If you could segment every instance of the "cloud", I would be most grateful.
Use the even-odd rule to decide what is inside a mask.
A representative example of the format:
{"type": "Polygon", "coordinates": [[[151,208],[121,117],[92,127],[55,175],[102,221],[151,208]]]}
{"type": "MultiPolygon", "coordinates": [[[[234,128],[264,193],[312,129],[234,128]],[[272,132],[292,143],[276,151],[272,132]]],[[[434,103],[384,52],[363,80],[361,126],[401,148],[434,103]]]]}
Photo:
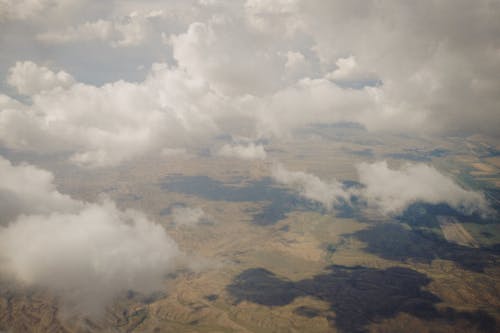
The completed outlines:
{"type": "Polygon", "coordinates": [[[79,2],[85,2],[80,0],[0,0],[0,21],[22,20],[35,19],[43,13],[45,14],[49,11],[53,11],[66,10],[74,6],[79,2]]]}
{"type": "MultiPolygon", "coordinates": [[[[346,121],[351,121],[364,123],[368,119],[367,115],[373,114],[373,109],[377,107],[372,94],[367,94],[365,90],[343,89],[326,78],[314,79],[306,78],[277,91],[267,98],[259,100],[255,107],[255,117],[258,131],[265,136],[273,136],[279,138],[290,136],[291,129],[314,123],[332,123],[346,121]]],[[[406,117],[402,127],[405,128],[411,124],[406,117]]]]}
{"type": "Polygon", "coordinates": [[[327,74],[325,77],[337,83],[344,84],[364,84],[378,81],[378,78],[375,73],[366,71],[363,70],[356,61],[355,57],[351,56],[345,58],[339,58],[336,62],[337,69],[327,74]]]}
{"type": "Polygon", "coordinates": [[[467,214],[478,213],[487,213],[489,209],[486,199],[482,193],[466,190],[459,186],[450,178],[442,174],[432,167],[425,164],[408,164],[397,170],[389,168],[386,161],[371,164],[363,163],[358,166],[359,181],[366,187],[362,190],[362,197],[369,203],[379,208],[383,213],[394,215],[401,213],[410,205],[416,202],[424,202],[432,204],[446,203],[452,207],[467,214]]]}
{"type": "Polygon", "coordinates": [[[275,166],[272,171],[273,178],[278,182],[289,186],[293,188],[306,198],[322,203],[327,209],[332,209],[341,199],[343,203],[352,204],[351,197],[356,196],[385,215],[394,216],[400,214],[413,203],[422,202],[433,204],[445,203],[466,214],[478,213],[484,215],[490,214],[491,210],[485,197],[482,193],[464,189],[458,185],[450,178],[440,173],[432,167],[422,163],[412,164],[407,164],[400,169],[390,169],[386,161],[371,163],[362,163],[357,166],[359,181],[362,187],[348,188],[338,181],[334,179],[327,182],[309,173],[289,171],[280,165],[275,166]]]}
{"type": "MultiPolygon", "coordinates": [[[[403,3],[370,1],[353,1],[349,2],[312,0],[308,1],[248,1],[246,7],[257,8],[248,11],[247,15],[252,19],[257,11],[258,24],[270,34],[283,24],[293,18],[296,28],[289,44],[296,42],[304,48],[310,43],[315,56],[307,56],[310,61],[320,60],[320,72],[311,71],[307,74],[310,78],[327,77],[342,85],[358,87],[376,78],[377,90],[365,90],[366,95],[373,95],[375,104],[371,112],[353,119],[374,130],[407,131],[409,126],[400,127],[406,118],[417,124],[410,129],[416,133],[460,134],[478,132],[496,135],[500,120],[497,111],[500,99],[494,92],[500,86],[495,69],[499,64],[500,40],[496,37],[500,31],[500,7],[487,0],[472,3],[467,1],[442,1],[438,3],[403,3]],[[304,43],[304,35],[310,38],[304,43]]],[[[283,34],[274,39],[278,43],[283,41],[283,34]]]]}
{"type": "Polygon", "coordinates": [[[53,43],[58,44],[97,40],[109,42],[112,47],[131,47],[141,45],[149,36],[152,32],[153,27],[151,21],[162,16],[164,12],[157,10],[144,13],[140,12],[133,12],[124,17],[117,18],[113,20],[106,20],[100,19],[96,21],[89,21],[76,26],[72,26],[67,28],[62,31],[58,30],[41,33],[35,37],[40,41],[46,43],[53,43]]]}
{"type": "Polygon", "coordinates": [[[186,226],[190,227],[199,224],[206,216],[206,215],[202,208],[198,207],[193,208],[189,207],[173,207],[171,215],[172,215],[172,219],[176,226],[186,226]]]}
{"type": "Polygon", "coordinates": [[[300,15],[300,11],[301,1],[293,0],[246,0],[244,6],[245,16],[248,23],[252,28],[262,33],[269,34],[279,38],[291,38],[299,31],[304,28],[302,19],[300,15]]]}
{"type": "Polygon", "coordinates": [[[345,201],[349,201],[351,195],[338,180],[333,179],[328,182],[323,181],[315,175],[299,171],[290,171],[286,169],[280,164],[276,164],[272,170],[272,176],[277,182],[291,187],[298,191],[305,198],[319,202],[324,205],[326,209],[331,209],[342,200],[345,201]]]}
{"type": "Polygon", "coordinates": [[[325,67],[337,62],[348,54],[354,56],[357,63],[363,65],[364,70],[375,73],[383,84],[377,88],[378,104],[374,118],[380,114],[383,120],[369,119],[373,128],[387,130],[399,130],[399,114],[413,118],[420,125],[412,130],[417,133],[430,132],[442,134],[462,134],[476,131],[495,135],[500,119],[495,111],[500,103],[500,96],[493,96],[494,86],[498,90],[499,84],[495,69],[499,64],[500,40],[496,37],[500,31],[500,7],[496,4],[492,6],[491,1],[444,1],[436,3],[404,3],[369,1],[349,1],[302,1],[300,10],[307,30],[315,41],[314,50],[325,67]],[[390,114],[395,114],[394,121],[390,114]]]}
{"type": "Polygon", "coordinates": [[[114,203],[106,199],[97,204],[78,201],[58,192],[53,184],[53,176],[48,172],[26,164],[14,166],[2,158],[0,162],[0,173],[2,181],[0,192],[2,197],[19,203],[16,214],[9,214],[13,217],[8,225],[0,226],[0,269],[27,285],[47,288],[62,299],[65,311],[74,311],[84,315],[98,315],[121,293],[128,290],[134,290],[147,293],[162,288],[162,282],[166,274],[174,269],[180,253],[174,240],[169,237],[161,226],[152,222],[143,214],[134,210],[119,210],[114,203]]]}
{"type": "Polygon", "coordinates": [[[189,158],[193,156],[189,153],[188,153],[186,149],[182,148],[163,148],[161,151],[161,155],[167,157],[177,157],[189,158]]]}
{"type": "Polygon", "coordinates": [[[107,20],[97,20],[99,21],[87,22],[75,27],[70,27],[62,31],[45,32],[37,35],[36,38],[42,42],[51,43],[63,43],[85,41],[96,39],[105,41],[112,38],[116,32],[112,22],[107,20]]]}
{"type": "Polygon", "coordinates": [[[275,55],[274,45],[265,40],[263,36],[253,33],[240,24],[237,17],[220,16],[215,16],[207,22],[196,22],[191,24],[185,33],[170,36],[170,40],[173,48],[173,55],[180,67],[195,77],[202,78],[210,82],[211,86],[219,92],[229,96],[249,94],[254,95],[262,95],[274,90],[279,86],[279,80],[284,69],[284,59],[275,55]]]}
{"type": "MultiPolygon", "coordinates": [[[[68,72],[51,70],[34,62],[18,62],[10,70],[8,80],[19,92],[30,97],[17,105],[0,106],[0,143],[9,149],[40,152],[64,152],[72,162],[86,166],[111,166],[162,148],[188,149],[220,134],[240,136],[280,138],[290,136],[295,128],[314,123],[357,122],[369,130],[416,134],[463,135],[479,133],[497,136],[500,125],[497,69],[500,64],[500,8],[487,1],[442,1],[438,3],[401,3],[370,1],[239,1],[141,2],[141,11],[135,2],[88,2],[74,0],[67,6],[57,2],[53,7],[41,9],[46,20],[1,23],[5,31],[16,31],[21,37],[2,39],[2,48],[10,53],[0,65],[8,66],[26,54],[14,40],[33,41],[32,55],[45,64],[52,63],[68,68],[68,72]],[[141,49],[131,48],[113,49],[99,43],[81,45],[83,40],[104,40],[115,47],[141,45],[141,49]],[[96,86],[87,82],[101,82],[106,75],[123,79],[96,86]],[[156,60],[164,65],[153,65],[149,71],[135,71],[138,65],[146,65],[156,60]],[[99,62],[79,61],[86,52],[100,56],[83,58],[99,62]],[[37,51],[39,47],[58,57],[53,59],[37,51]],[[38,40],[34,31],[45,31],[38,40]],[[162,34],[168,41],[168,45],[161,44],[162,34]],[[50,40],[64,43],[45,43],[50,40]]],[[[11,11],[23,6],[9,0],[7,7],[11,11]]]]}
{"type": "Polygon", "coordinates": [[[234,157],[246,160],[262,160],[266,158],[266,152],[263,145],[252,143],[248,143],[247,145],[239,144],[235,145],[225,144],[218,150],[217,155],[225,157],[234,157]]]}
{"type": "Polygon", "coordinates": [[[2,180],[0,183],[0,210],[2,213],[0,217],[0,225],[17,218],[20,214],[47,214],[54,211],[63,212],[73,212],[83,208],[83,203],[75,200],[68,196],[58,192],[53,182],[54,178],[50,172],[35,167],[27,164],[12,165],[11,162],[0,156],[0,177],[2,180]]]}
{"type": "Polygon", "coordinates": [[[67,88],[75,83],[74,78],[69,74],[63,71],[54,72],[46,67],[40,66],[30,61],[23,62],[18,62],[9,70],[9,74],[6,81],[12,86],[16,88],[19,93],[25,95],[29,96],[58,88],[67,88]]]}
{"type": "MultiPolygon", "coordinates": [[[[140,83],[132,83],[119,81],[99,87],[78,83],[73,84],[65,89],[40,90],[34,88],[30,88],[32,103],[21,107],[10,102],[6,107],[0,110],[0,141],[6,146],[12,149],[42,153],[51,152],[71,152],[70,160],[76,164],[93,167],[113,165],[150,151],[159,150],[166,142],[170,148],[186,148],[193,142],[217,132],[214,118],[225,109],[219,105],[219,99],[202,81],[194,79],[182,71],[158,64],[154,66],[146,79],[140,83]]],[[[43,72],[45,77],[57,77],[56,73],[48,71],[44,67],[33,69],[35,73],[43,72]]],[[[15,68],[33,67],[31,63],[18,64],[15,68]]],[[[12,73],[19,72],[13,68],[12,73]]]]}
{"type": "Polygon", "coordinates": [[[295,70],[299,68],[303,67],[306,60],[303,54],[299,52],[289,51],[286,54],[287,62],[286,60],[285,67],[289,70],[295,70]]]}

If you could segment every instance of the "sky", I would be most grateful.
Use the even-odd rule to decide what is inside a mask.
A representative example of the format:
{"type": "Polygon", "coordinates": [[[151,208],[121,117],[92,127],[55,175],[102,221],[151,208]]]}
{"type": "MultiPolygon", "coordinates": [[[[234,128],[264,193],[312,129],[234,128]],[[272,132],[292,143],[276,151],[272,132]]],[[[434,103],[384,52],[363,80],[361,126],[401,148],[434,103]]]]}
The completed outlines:
{"type": "MultiPolygon", "coordinates": [[[[356,123],[371,132],[440,137],[482,135],[498,139],[500,124],[500,1],[488,0],[396,1],[362,0],[343,1],[299,0],[143,0],[0,0],[0,151],[12,151],[35,157],[58,156],[68,165],[84,168],[116,167],[147,154],[184,155],[217,136],[231,137],[231,141],[212,152],[215,156],[263,160],[268,158],[263,141],[288,139],[294,130],[311,124],[356,123]]],[[[75,308],[87,312],[107,304],[119,290],[159,284],[162,276],[175,268],[182,254],[173,240],[157,224],[138,211],[119,209],[106,197],[94,202],[79,201],[59,191],[53,183],[56,175],[33,164],[13,163],[0,155],[1,241],[4,257],[0,269],[27,283],[37,283],[62,293],[68,305],[83,294],[90,295],[75,308]],[[131,249],[153,261],[126,266],[131,249]],[[69,261],[77,263],[80,279],[62,268],[69,261]],[[58,268],[65,283],[49,281],[48,272],[58,268]],[[116,257],[101,257],[88,249],[110,250],[116,257]],[[18,248],[20,242],[31,242],[46,249],[18,248]],[[67,240],[77,234],[96,241],[90,245],[79,239],[67,240]],[[47,257],[46,265],[37,265],[47,257]],[[117,265],[108,271],[111,261],[117,265]]],[[[291,171],[278,164],[272,170],[273,179],[330,208],[338,201],[357,195],[386,215],[398,214],[414,201],[444,202],[465,212],[488,212],[486,198],[480,193],[465,190],[427,164],[409,164],[393,170],[383,161],[355,166],[363,189],[353,194],[336,179],[325,180],[301,171],[291,171]],[[403,188],[413,189],[400,196],[403,188]]],[[[176,211],[177,225],[195,225],[204,213],[197,208],[176,211]]]]}

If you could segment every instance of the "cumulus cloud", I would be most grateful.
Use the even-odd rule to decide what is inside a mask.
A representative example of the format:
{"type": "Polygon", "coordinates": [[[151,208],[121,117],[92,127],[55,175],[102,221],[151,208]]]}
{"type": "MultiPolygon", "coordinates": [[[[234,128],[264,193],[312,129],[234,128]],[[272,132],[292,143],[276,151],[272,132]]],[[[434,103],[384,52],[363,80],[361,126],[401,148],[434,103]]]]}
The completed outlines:
{"type": "Polygon", "coordinates": [[[61,298],[67,311],[76,311],[81,314],[90,315],[97,315],[123,291],[134,290],[141,292],[150,292],[162,287],[162,282],[166,273],[174,269],[180,253],[175,242],[167,235],[162,227],[147,219],[146,215],[134,210],[119,210],[111,200],[104,200],[99,203],[80,202],[58,192],[52,182],[53,176],[48,172],[26,164],[14,166],[2,158],[0,162],[0,173],[2,180],[0,192],[2,197],[19,203],[16,214],[11,214],[12,218],[9,224],[0,227],[0,263],[2,271],[29,285],[47,288],[61,298]]]}
{"type": "Polygon", "coordinates": [[[219,149],[217,153],[219,156],[228,157],[234,157],[246,160],[262,160],[266,158],[266,152],[264,148],[261,144],[250,143],[246,145],[240,144],[235,145],[225,144],[219,149]]]}
{"type": "MultiPolygon", "coordinates": [[[[340,1],[303,1],[301,10],[309,31],[316,42],[314,49],[325,65],[334,63],[349,53],[368,71],[376,74],[383,84],[378,89],[378,113],[386,115],[401,113],[409,116],[419,114],[418,122],[422,127],[413,129],[420,133],[427,130],[437,133],[459,133],[479,131],[494,134],[499,124],[500,118],[493,116],[500,102],[499,97],[492,94],[492,88],[500,86],[495,68],[499,63],[500,40],[496,37],[500,31],[500,8],[489,1],[444,1],[437,3],[404,3],[369,1],[354,1],[347,3],[340,1]],[[476,81],[482,88],[475,88],[476,81]]],[[[388,130],[398,128],[397,116],[395,124],[389,116],[381,123],[372,118],[373,128],[388,130]]]]}
{"type": "Polygon", "coordinates": [[[265,94],[279,87],[279,80],[284,68],[283,58],[275,56],[274,45],[265,40],[259,35],[253,34],[240,24],[238,18],[222,15],[214,17],[207,22],[196,22],[191,24],[186,32],[178,35],[172,35],[170,39],[173,50],[173,54],[179,65],[194,76],[203,78],[210,82],[212,86],[220,92],[227,95],[247,94],[258,95],[265,94]]]}
{"type": "Polygon", "coordinates": [[[31,285],[46,287],[61,297],[67,306],[83,314],[94,315],[99,314],[121,291],[134,290],[141,292],[151,292],[161,287],[164,276],[174,267],[174,261],[179,252],[175,243],[159,225],[154,224],[143,215],[133,211],[119,211],[110,201],[100,204],[90,204],[76,213],[54,213],[47,215],[30,215],[21,217],[0,232],[2,255],[6,260],[7,270],[13,273],[20,280],[31,285]]]}
{"type": "MultiPolygon", "coordinates": [[[[255,119],[258,124],[257,129],[262,136],[274,136],[279,138],[288,136],[291,129],[314,123],[332,123],[346,121],[363,122],[372,115],[376,106],[372,95],[363,90],[343,89],[326,78],[314,79],[305,78],[276,92],[267,98],[259,100],[255,107],[255,119]]],[[[402,129],[412,125],[406,118],[401,120],[402,129]]]]}
{"type": "Polygon", "coordinates": [[[16,218],[21,214],[47,214],[53,211],[64,212],[75,212],[83,207],[82,203],[73,199],[67,195],[59,193],[53,183],[54,178],[51,173],[28,164],[13,165],[11,162],[0,156],[0,189],[0,208],[1,214],[0,219],[0,223],[3,224],[16,218]]]}
{"type": "Polygon", "coordinates": [[[19,93],[25,95],[30,96],[57,88],[68,88],[75,82],[73,77],[69,74],[63,71],[53,72],[48,67],[40,66],[30,61],[23,62],[18,62],[9,70],[9,74],[6,81],[12,86],[16,88],[19,93]]]}
{"type": "Polygon", "coordinates": [[[339,58],[336,62],[337,68],[333,71],[327,74],[326,77],[327,78],[341,84],[364,84],[377,81],[378,79],[375,73],[363,70],[356,61],[355,57],[351,56],[345,58],[339,58]]]}
{"type": "Polygon", "coordinates": [[[352,204],[351,197],[356,196],[385,215],[399,215],[410,205],[417,202],[436,204],[444,203],[466,214],[478,213],[484,215],[490,214],[490,207],[485,197],[482,193],[464,189],[457,184],[450,178],[442,174],[432,167],[422,163],[408,164],[399,169],[391,169],[385,161],[370,163],[362,163],[357,166],[359,181],[362,187],[348,188],[344,186],[337,180],[324,181],[314,175],[298,171],[289,171],[280,165],[275,166],[272,171],[273,178],[278,182],[289,186],[297,190],[303,197],[322,203],[327,209],[331,209],[342,199],[343,203],[352,204]]]}
{"type": "Polygon", "coordinates": [[[326,209],[331,209],[342,200],[345,201],[349,201],[351,196],[348,189],[344,188],[343,184],[335,179],[333,179],[327,182],[314,175],[299,171],[290,171],[279,164],[275,164],[272,170],[272,177],[279,183],[284,184],[293,188],[306,198],[319,202],[324,205],[326,209]]]}
{"type": "MultiPolygon", "coordinates": [[[[39,92],[31,89],[32,104],[17,107],[11,103],[5,108],[0,110],[0,140],[6,146],[12,149],[34,151],[41,153],[53,151],[71,152],[70,160],[77,164],[87,166],[103,166],[112,165],[150,151],[158,149],[167,141],[170,148],[185,148],[193,141],[215,132],[217,125],[213,122],[218,113],[225,109],[219,105],[220,98],[212,92],[206,84],[189,76],[183,71],[158,64],[154,66],[149,76],[141,83],[132,83],[120,81],[99,87],[78,83],[63,89],[46,90],[39,92]]],[[[16,65],[16,67],[32,67],[30,63],[16,65]]],[[[56,73],[48,72],[47,77],[56,77],[56,73]]],[[[38,68],[34,73],[47,70],[38,68]]]]}
{"type": "Polygon", "coordinates": [[[362,196],[369,203],[379,208],[385,214],[398,214],[402,212],[410,205],[416,202],[424,202],[432,204],[445,203],[458,210],[467,214],[476,213],[487,213],[489,209],[486,199],[482,193],[463,189],[450,178],[442,174],[432,167],[425,164],[408,164],[397,170],[389,168],[387,162],[383,161],[370,164],[364,162],[358,166],[359,181],[366,187],[362,190],[362,196]]]}
{"type": "MultiPolygon", "coordinates": [[[[170,64],[153,66],[144,79],[119,80],[99,86],[75,82],[72,76],[62,71],[53,71],[29,62],[18,63],[11,69],[8,80],[20,93],[31,96],[31,103],[0,105],[0,140],[6,148],[41,152],[54,151],[65,152],[74,163],[89,166],[109,166],[161,148],[184,149],[214,135],[225,134],[253,137],[287,137],[294,128],[313,123],[358,122],[369,130],[424,134],[461,134],[482,133],[497,135],[500,125],[497,69],[500,65],[500,8],[486,0],[474,1],[442,1],[438,3],[403,3],[367,1],[234,1],[145,2],[143,11],[137,11],[134,2],[91,2],[94,9],[75,19],[74,8],[82,8],[82,1],[74,0],[62,17],[72,24],[31,23],[42,33],[35,43],[77,40],[105,40],[115,46],[141,45],[156,59],[170,64]],[[176,24],[158,25],[154,21],[168,15],[176,24]],[[160,52],[158,48],[162,34],[169,43],[160,52]],[[149,38],[151,32],[159,39],[149,38]]],[[[84,72],[113,72],[118,61],[105,53],[117,51],[93,45],[88,51],[102,55],[103,67],[79,69],[84,72]]],[[[63,54],[82,51],[80,43],[64,45],[47,43],[42,46],[61,56],[62,62],[73,68],[79,67],[72,58],[65,58],[63,54]]],[[[139,57],[133,48],[122,49],[125,61],[139,57]]],[[[3,39],[7,51],[19,47],[9,39],[3,39]]],[[[17,2],[8,1],[7,8],[17,11],[17,2]]],[[[27,35],[35,29],[23,26],[27,35]]],[[[60,2],[53,6],[62,10],[60,2]]]]}

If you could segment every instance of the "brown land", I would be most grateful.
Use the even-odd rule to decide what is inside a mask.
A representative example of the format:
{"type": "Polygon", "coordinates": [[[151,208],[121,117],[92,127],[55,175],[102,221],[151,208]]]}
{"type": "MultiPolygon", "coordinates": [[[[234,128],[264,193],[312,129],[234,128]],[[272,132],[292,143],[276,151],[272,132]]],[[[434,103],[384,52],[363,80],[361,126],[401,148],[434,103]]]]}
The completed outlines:
{"type": "Polygon", "coordinates": [[[439,216],[438,219],[441,229],[445,238],[449,241],[460,245],[472,247],[479,247],[478,243],[461,224],[455,218],[448,216],[439,216]]]}

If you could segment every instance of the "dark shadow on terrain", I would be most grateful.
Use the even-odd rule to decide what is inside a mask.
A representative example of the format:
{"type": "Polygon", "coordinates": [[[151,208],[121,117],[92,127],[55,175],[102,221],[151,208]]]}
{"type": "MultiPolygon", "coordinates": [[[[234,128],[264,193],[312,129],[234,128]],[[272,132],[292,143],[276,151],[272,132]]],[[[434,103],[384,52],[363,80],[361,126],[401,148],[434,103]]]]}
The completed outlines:
{"type": "MultiPolygon", "coordinates": [[[[287,214],[292,211],[314,211],[325,215],[326,211],[321,203],[307,199],[292,191],[278,186],[268,177],[238,185],[224,183],[206,176],[187,176],[176,175],[167,178],[161,187],[168,191],[198,196],[211,200],[218,201],[241,202],[266,202],[265,206],[258,212],[249,211],[253,216],[253,223],[262,226],[273,224],[285,218],[287,214]]],[[[350,202],[341,199],[335,207],[337,217],[348,218],[362,218],[361,210],[366,204],[356,197],[352,197],[350,202]]],[[[350,180],[346,180],[342,182],[345,188],[356,188],[364,186],[358,182],[350,180]]],[[[168,207],[160,213],[164,215],[171,213],[172,207],[168,207]]]]}
{"type": "Polygon", "coordinates": [[[313,124],[296,129],[293,133],[296,138],[302,138],[309,139],[313,135],[328,141],[345,142],[353,143],[364,146],[372,146],[385,144],[379,135],[370,134],[364,127],[364,126],[358,123],[346,122],[338,122],[340,123],[324,124],[313,124]]]}
{"type": "Polygon", "coordinates": [[[344,152],[357,156],[366,157],[370,158],[375,156],[374,155],[373,150],[369,148],[365,148],[367,149],[352,150],[348,149],[344,149],[344,152]]]}
{"type": "MultiPolygon", "coordinates": [[[[442,310],[437,309],[435,305],[441,301],[437,296],[422,289],[432,281],[426,275],[410,269],[398,267],[394,267],[382,270],[358,266],[350,267],[334,265],[329,268],[328,272],[307,279],[294,282],[280,278],[268,270],[261,268],[248,269],[237,276],[227,290],[237,302],[246,301],[269,306],[282,306],[292,303],[295,298],[303,296],[315,297],[330,304],[330,309],[335,312],[335,317],[327,317],[330,323],[343,332],[366,332],[366,326],[372,322],[395,316],[399,313],[404,312],[425,320],[436,320],[451,324],[461,320],[470,328],[474,327],[484,332],[496,332],[496,322],[491,316],[484,312],[462,312],[449,308],[442,310]]],[[[298,314],[309,317],[320,316],[320,312],[312,308],[300,307],[295,310],[298,314]]]]}
{"type": "Polygon", "coordinates": [[[500,156],[500,150],[496,149],[495,147],[487,145],[476,145],[472,147],[472,151],[473,153],[481,158],[495,157],[500,156]]]}
{"type": "MultiPolygon", "coordinates": [[[[364,218],[362,213],[362,209],[366,207],[366,202],[361,199],[358,196],[352,195],[351,196],[348,201],[343,199],[339,199],[337,204],[334,207],[336,212],[336,216],[342,218],[354,218],[361,221],[365,219],[364,218]]],[[[346,189],[350,189],[352,188],[357,189],[361,189],[365,186],[357,181],[351,180],[345,180],[341,182],[345,190],[346,189]]]]}
{"type": "Polygon", "coordinates": [[[210,294],[210,295],[205,296],[205,299],[211,302],[213,302],[217,300],[218,299],[218,295],[214,294],[210,294]]]}
{"type": "Polygon", "coordinates": [[[126,296],[129,299],[133,299],[139,302],[146,304],[151,304],[157,301],[166,297],[166,293],[162,292],[140,293],[132,290],[128,290],[126,296]]]}
{"type": "Polygon", "coordinates": [[[303,198],[286,189],[273,186],[274,184],[270,178],[264,178],[259,180],[246,183],[241,186],[224,184],[207,176],[177,176],[173,177],[168,177],[165,182],[161,185],[163,189],[174,192],[198,196],[211,200],[218,201],[241,202],[268,202],[262,210],[253,214],[253,223],[264,226],[273,224],[285,218],[287,213],[294,210],[309,210],[323,212],[324,210],[321,204],[303,198]]]}
{"type": "Polygon", "coordinates": [[[177,176],[173,177],[168,177],[162,185],[162,188],[175,192],[191,195],[200,196],[207,199],[217,201],[243,202],[246,201],[270,201],[277,196],[289,195],[285,189],[272,187],[272,180],[268,178],[246,183],[244,186],[228,185],[207,176],[177,176]]]}
{"type": "Polygon", "coordinates": [[[445,203],[437,204],[431,204],[420,202],[412,204],[396,219],[411,226],[416,227],[439,228],[438,216],[449,216],[453,217],[460,222],[465,222],[481,224],[487,224],[498,223],[498,216],[483,217],[477,213],[469,214],[465,214],[452,207],[445,203]]]}
{"type": "Polygon", "coordinates": [[[352,236],[366,243],[365,251],[372,253],[386,259],[400,261],[404,262],[409,259],[424,263],[429,263],[435,259],[441,259],[450,260],[456,263],[463,268],[472,271],[479,272],[483,272],[486,267],[494,266],[498,264],[500,252],[497,247],[492,247],[474,248],[463,246],[446,241],[445,239],[434,233],[428,231],[415,229],[410,229],[398,224],[388,223],[383,224],[378,224],[371,228],[358,231],[352,234],[352,236]]]}
{"type": "Polygon", "coordinates": [[[500,223],[500,217],[499,219],[500,213],[500,189],[498,188],[487,188],[483,190],[483,191],[488,199],[491,207],[496,213],[497,214],[496,219],[496,223],[500,223]]]}
{"type": "Polygon", "coordinates": [[[321,315],[321,311],[317,309],[311,307],[303,306],[299,306],[301,307],[297,307],[294,312],[295,313],[304,317],[311,318],[317,317],[321,315]]]}
{"type": "Polygon", "coordinates": [[[298,288],[295,282],[280,279],[273,273],[263,268],[248,269],[239,274],[229,286],[227,286],[227,290],[235,299],[237,303],[244,301],[249,301],[255,303],[271,306],[283,306],[292,302],[296,298],[307,294],[298,288]]]}
{"type": "Polygon", "coordinates": [[[406,160],[418,162],[426,162],[431,160],[436,157],[443,157],[449,154],[449,150],[438,148],[429,151],[418,149],[405,149],[403,152],[386,154],[385,157],[389,157],[389,158],[406,160]]]}
{"type": "Polygon", "coordinates": [[[169,206],[165,208],[160,211],[160,216],[162,216],[171,215],[173,212],[175,208],[184,208],[188,206],[184,203],[180,202],[176,202],[169,205],[169,206]]]}

